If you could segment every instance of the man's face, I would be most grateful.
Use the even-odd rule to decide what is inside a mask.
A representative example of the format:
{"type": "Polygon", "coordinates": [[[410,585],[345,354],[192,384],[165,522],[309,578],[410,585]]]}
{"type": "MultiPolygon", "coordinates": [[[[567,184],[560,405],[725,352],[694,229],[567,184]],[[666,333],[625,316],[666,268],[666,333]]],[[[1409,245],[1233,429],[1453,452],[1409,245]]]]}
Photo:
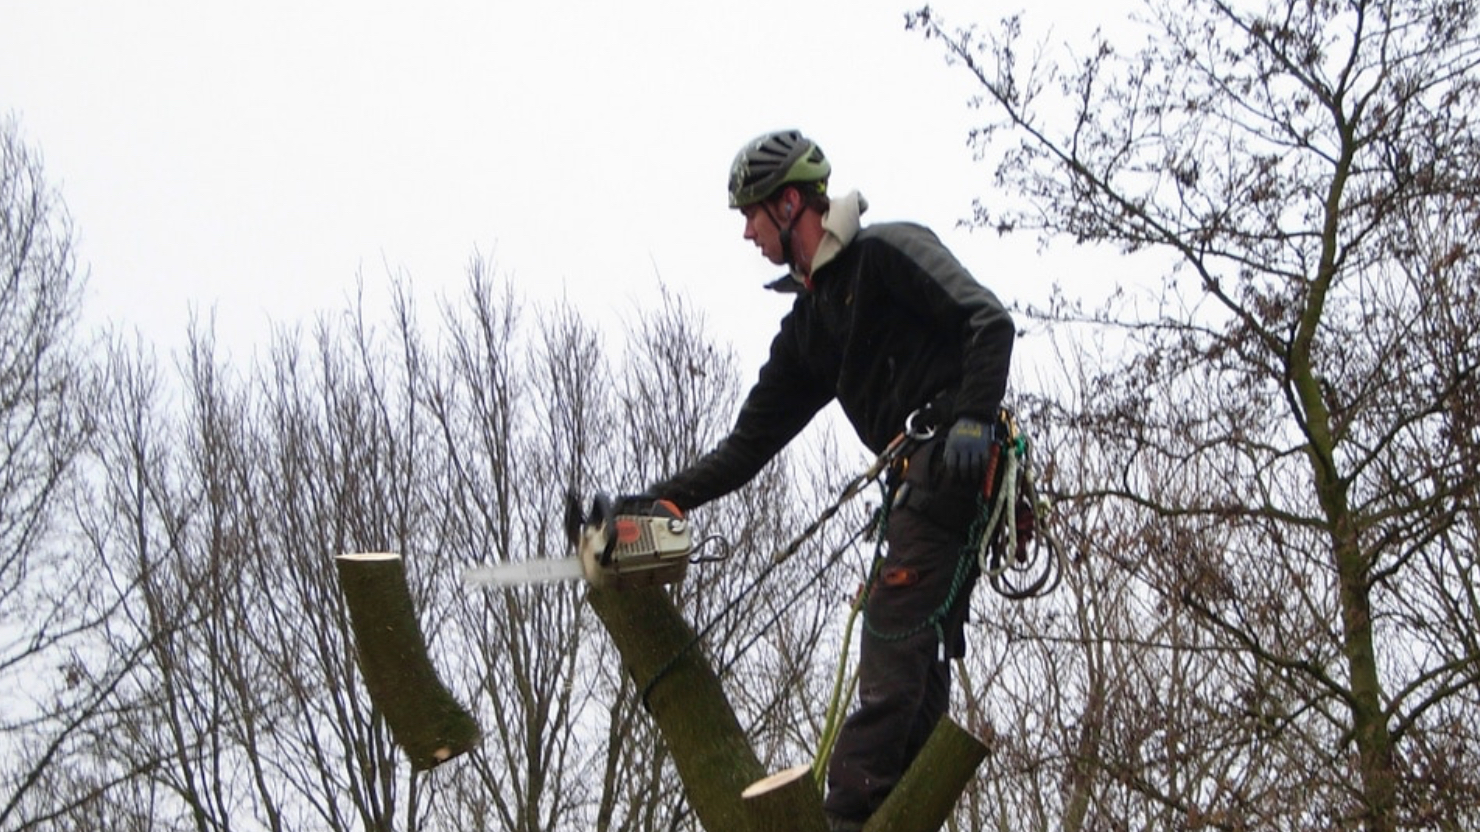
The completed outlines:
{"type": "Polygon", "coordinates": [[[770,262],[778,266],[785,264],[785,257],[780,238],[780,230],[764,203],[757,203],[740,208],[745,219],[744,238],[752,242],[770,262]]]}

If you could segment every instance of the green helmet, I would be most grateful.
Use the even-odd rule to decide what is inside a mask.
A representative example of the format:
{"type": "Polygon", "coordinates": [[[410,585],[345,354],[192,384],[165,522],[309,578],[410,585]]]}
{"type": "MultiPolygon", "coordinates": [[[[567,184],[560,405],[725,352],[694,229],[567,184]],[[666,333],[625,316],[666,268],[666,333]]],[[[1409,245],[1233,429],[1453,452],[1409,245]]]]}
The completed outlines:
{"type": "Polygon", "coordinates": [[[765,134],[746,144],[736,156],[730,170],[728,186],[730,208],[740,208],[765,200],[785,185],[796,183],[815,183],[817,193],[824,193],[831,167],[819,146],[796,130],[786,130],[765,134]]]}

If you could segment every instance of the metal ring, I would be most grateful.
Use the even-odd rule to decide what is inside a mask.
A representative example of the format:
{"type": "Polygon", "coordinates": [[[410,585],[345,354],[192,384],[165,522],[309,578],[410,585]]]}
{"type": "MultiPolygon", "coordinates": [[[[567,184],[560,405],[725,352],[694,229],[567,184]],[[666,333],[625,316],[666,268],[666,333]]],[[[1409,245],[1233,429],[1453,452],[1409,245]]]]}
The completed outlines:
{"type": "Polygon", "coordinates": [[[905,433],[911,439],[917,441],[925,441],[931,439],[937,431],[934,426],[922,427],[917,426],[916,421],[923,417],[926,407],[922,407],[910,412],[905,421],[905,433]]]}

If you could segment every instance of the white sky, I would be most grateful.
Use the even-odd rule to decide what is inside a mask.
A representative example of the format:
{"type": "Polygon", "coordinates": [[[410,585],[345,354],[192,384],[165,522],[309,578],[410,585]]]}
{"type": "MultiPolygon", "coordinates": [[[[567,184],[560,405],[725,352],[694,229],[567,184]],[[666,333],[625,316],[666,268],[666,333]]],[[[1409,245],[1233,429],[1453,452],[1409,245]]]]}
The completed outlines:
{"type": "MultiPolygon", "coordinates": [[[[873,205],[865,220],[912,219],[933,227],[976,275],[1009,303],[1040,297],[1050,282],[1083,267],[1084,255],[1038,258],[1033,241],[959,229],[974,197],[989,193],[991,163],[973,161],[964,140],[970,125],[985,118],[966,107],[973,87],[962,70],[946,66],[941,46],[903,29],[904,12],[921,0],[750,0],[740,3],[576,0],[394,3],[377,0],[105,3],[74,0],[0,0],[0,112],[13,113],[71,211],[90,278],[88,319],[137,330],[167,353],[182,343],[190,311],[214,315],[221,344],[239,357],[266,343],[269,327],[344,308],[361,273],[371,295],[384,294],[388,270],[409,275],[421,306],[462,290],[465,266],[475,250],[487,255],[533,299],[564,291],[586,312],[628,319],[661,280],[687,295],[751,366],[757,365],[788,302],[758,288],[776,272],[741,236],[741,219],[725,207],[724,178],[735,149],[758,132],[795,125],[819,141],[834,164],[833,191],[859,188],[873,205]]],[[[1030,14],[1067,41],[1097,22],[1106,4],[1049,0],[1030,14]]],[[[988,24],[1017,6],[945,2],[951,22],[988,24]]]]}

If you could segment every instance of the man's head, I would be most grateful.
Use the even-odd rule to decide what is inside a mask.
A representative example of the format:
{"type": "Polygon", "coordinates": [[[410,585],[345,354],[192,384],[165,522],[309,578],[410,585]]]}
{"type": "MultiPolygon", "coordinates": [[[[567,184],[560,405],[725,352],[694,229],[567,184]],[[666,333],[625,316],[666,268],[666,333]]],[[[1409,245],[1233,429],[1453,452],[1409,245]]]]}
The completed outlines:
{"type": "Polygon", "coordinates": [[[764,134],[746,144],[736,156],[731,166],[728,189],[730,206],[741,211],[746,219],[745,237],[759,247],[767,258],[776,264],[796,265],[797,254],[793,246],[793,229],[810,208],[817,218],[828,210],[826,190],[830,164],[817,144],[794,129],[764,134]]]}
{"type": "Polygon", "coordinates": [[[806,195],[825,195],[830,165],[819,146],[796,130],[785,130],[764,134],[746,144],[736,156],[731,166],[728,183],[730,207],[738,209],[770,199],[785,186],[794,185],[806,195]]]}

